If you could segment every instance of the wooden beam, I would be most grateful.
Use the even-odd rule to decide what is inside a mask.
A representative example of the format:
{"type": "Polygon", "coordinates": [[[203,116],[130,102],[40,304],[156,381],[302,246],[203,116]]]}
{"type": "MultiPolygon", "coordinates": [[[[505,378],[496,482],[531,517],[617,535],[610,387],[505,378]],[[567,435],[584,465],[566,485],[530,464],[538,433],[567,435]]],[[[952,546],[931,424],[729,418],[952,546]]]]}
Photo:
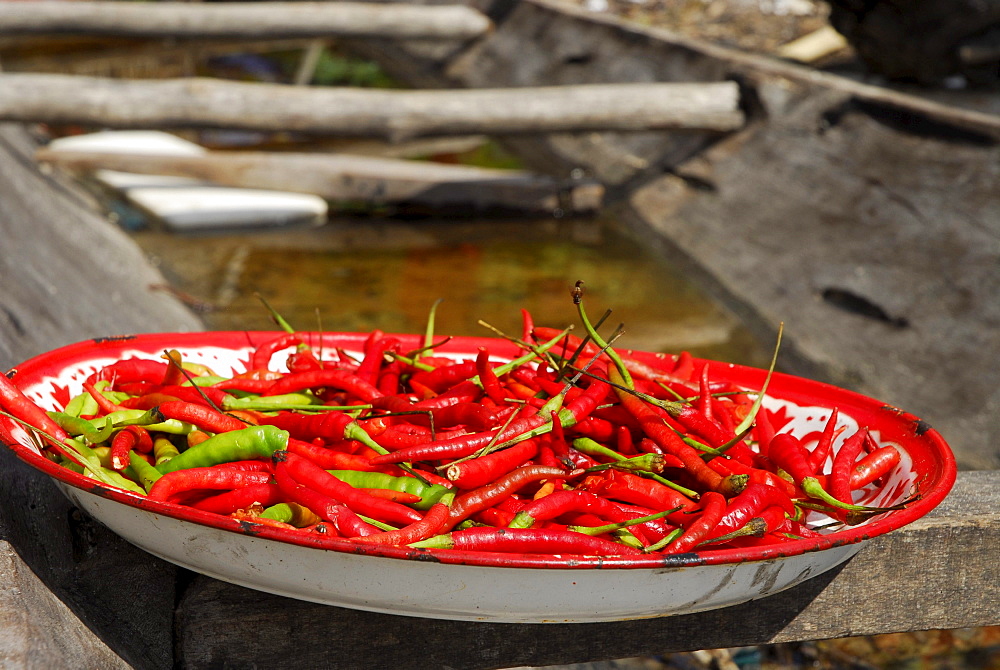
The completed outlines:
{"type": "Polygon", "coordinates": [[[65,75],[12,73],[0,75],[0,120],[31,122],[66,123],[118,128],[173,128],[224,127],[251,130],[386,137],[394,141],[420,136],[470,134],[512,134],[609,130],[694,129],[729,131],[739,128],[744,119],[739,107],[739,90],[735,82],[602,84],[524,88],[414,91],[308,87],[189,78],[154,81],[127,81],[65,75]]]}
{"type": "Polygon", "coordinates": [[[356,2],[239,2],[215,4],[208,3],[166,2],[149,3],[85,1],[70,2],[43,0],[38,2],[0,1],[0,35],[21,36],[31,34],[101,35],[122,37],[215,38],[277,39],[295,37],[372,37],[406,39],[470,39],[483,35],[491,29],[492,23],[484,14],[463,5],[385,5],[356,2]]]}
{"type": "Polygon", "coordinates": [[[472,212],[486,211],[577,214],[592,213],[601,208],[604,189],[597,183],[567,181],[520,171],[493,169],[356,155],[300,153],[238,152],[209,152],[199,156],[174,156],[42,149],[36,155],[37,160],[77,172],[105,169],[131,173],[195,178],[223,186],[269,189],[314,194],[333,202],[363,202],[372,205],[406,205],[455,211],[466,208],[472,212]]]}
{"type": "Polygon", "coordinates": [[[816,577],[786,591],[749,603],[698,614],[611,623],[521,625],[442,621],[354,611],[285,599],[199,577],[189,586],[179,605],[176,634],[178,659],[182,666],[197,667],[222,657],[234,664],[276,665],[294,653],[297,667],[314,667],[326,658],[373,659],[400,669],[447,668],[471,670],[578,663],[676,652],[898,632],[1000,625],[1000,567],[995,559],[1000,546],[1000,471],[962,472],[952,493],[933,513],[897,531],[873,539],[841,568],[816,577]],[[248,627],[254,631],[252,645],[246,633],[248,627]]]}

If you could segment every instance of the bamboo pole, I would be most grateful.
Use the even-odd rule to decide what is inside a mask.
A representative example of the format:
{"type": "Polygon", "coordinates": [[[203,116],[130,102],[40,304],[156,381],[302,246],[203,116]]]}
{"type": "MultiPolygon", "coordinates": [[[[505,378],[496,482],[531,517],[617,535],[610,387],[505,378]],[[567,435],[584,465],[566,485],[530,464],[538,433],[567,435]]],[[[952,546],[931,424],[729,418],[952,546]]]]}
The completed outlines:
{"type": "Polygon", "coordinates": [[[493,25],[487,16],[465,5],[387,5],[358,2],[243,2],[223,3],[74,1],[44,0],[30,2],[0,1],[0,35],[15,36],[46,34],[95,35],[127,37],[208,38],[371,37],[410,39],[471,39],[487,33],[493,25]]]}
{"type": "Polygon", "coordinates": [[[0,75],[0,121],[67,123],[117,128],[186,128],[211,127],[350,136],[384,137],[394,141],[423,136],[482,134],[492,135],[602,130],[615,131],[669,129],[736,130],[744,123],[735,82],[606,84],[525,88],[416,91],[305,87],[192,78],[152,81],[129,81],[51,74],[10,74],[0,75]]]}
{"type": "Polygon", "coordinates": [[[536,213],[591,214],[601,208],[604,190],[599,184],[587,181],[567,181],[520,171],[492,169],[355,155],[252,152],[210,152],[197,156],[178,156],[51,149],[42,149],[36,153],[36,159],[75,172],[109,170],[140,174],[189,177],[224,186],[267,189],[313,194],[332,202],[363,202],[373,206],[392,205],[457,210],[536,213]]]}

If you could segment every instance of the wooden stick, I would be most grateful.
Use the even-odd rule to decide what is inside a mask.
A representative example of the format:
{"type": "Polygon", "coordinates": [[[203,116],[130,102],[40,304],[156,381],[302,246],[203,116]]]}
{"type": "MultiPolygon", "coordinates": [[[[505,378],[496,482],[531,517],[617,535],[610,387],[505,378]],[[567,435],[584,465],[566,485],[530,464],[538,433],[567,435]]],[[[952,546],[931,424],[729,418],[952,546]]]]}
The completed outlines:
{"type": "Polygon", "coordinates": [[[269,189],[314,194],[333,202],[363,202],[372,205],[398,205],[423,207],[451,211],[462,207],[475,212],[486,211],[536,213],[590,214],[600,209],[605,191],[601,185],[587,181],[565,181],[526,172],[352,155],[252,152],[208,152],[199,156],[180,156],[42,149],[36,155],[37,160],[77,172],[104,169],[131,173],[195,178],[223,186],[269,189]]]}
{"type": "Polygon", "coordinates": [[[413,91],[307,87],[194,78],[129,81],[51,74],[10,74],[0,75],[0,120],[30,122],[67,123],[117,128],[182,128],[213,127],[353,136],[384,137],[394,141],[420,136],[482,134],[490,135],[607,130],[698,129],[730,132],[742,126],[744,119],[739,107],[739,92],[735,82],[611,84],[529,88],[413,91]]]}
{"type": "Polygon", "coordinates": [[[493,23],[482,13],[463,5],[386,5],[357,2],[261,2],[205,3],[165,2],[145,3],[42,0],[37,2],[8,1],[0,2],[0,35],[56,34],[186,38],[225,37],[229,38],[348,37],[376,37],[410,39],[470,39],[488,33],[493,23]]]}

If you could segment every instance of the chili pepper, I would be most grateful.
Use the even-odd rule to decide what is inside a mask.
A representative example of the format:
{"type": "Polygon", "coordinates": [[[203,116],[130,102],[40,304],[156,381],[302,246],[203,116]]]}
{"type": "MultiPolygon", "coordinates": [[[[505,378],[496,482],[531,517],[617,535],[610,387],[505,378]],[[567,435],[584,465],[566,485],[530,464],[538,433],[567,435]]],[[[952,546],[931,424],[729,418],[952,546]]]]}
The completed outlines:
{"type": "Polygon", "coordinates": [[[227,462],[271,457],[275,451],[284,450],[288,443],[288,432],[273,426],[262,425],[247,427],[239,430],[220,433],[156,466],[159,471],[164,474],[178,470],[215,465],[227,462]]]}
{"type": "Polygon", "coordinates": [[[813,476],[814,472],[809,461],[809,452],[797,438],[788,433],[778,433],[770,440],[767,455],[774,465],[783,470],[797,483],[806,478],[813,476]]]}
{"type": "MultiPolygon", "coordinates": [[[[707,537],[714,530],[725,512],[726,506],[725,497],[714,491],[708,491],[702,496],[700,513],[695,521],[688,525],[680,536],[666,544],[662,551],[667,554],[675,554],[684,553],[692,549],[707,537]]],[[[660,549],[655,545],[648,547],[646,551],[654,551],[660,549]]]]}
{"type": "Polygon", "coordinates": [[[224,391],[239,391],[251,393],[261,393],[270,388],[277,379],[280,379],[280,375],[273,378],[241,377],[236,377],[220,381],[213,384],[211,388],[224,391]]]}
{"type": "Polygon", "coordinates": [[[539,446],[537,440],[530,439],[501,450],[474,459],[457,462],[450,465],[445,472],[446,477],[458,488],[468,490],[483,486],[516,468],[525,464],[537,455],[539,446]]]}
{"type": "Polygon", "coordinates": [[[662,418],[643,401],[622,388],[623,380],[614,367],[609,369],[609,378],[615,386],[615,390],[621,403],[639,422],[644,432],[668,453],[681,460],[689,474],[707,490],[715,490],[722,485],[722,476],[707,466],[697,451],[688,445],[666,424],[662,418]]]}
{"type": "Polygon", "coordinates": [[[432,390],[436,393],[440,393],[462,381],[468,380],[477,374],[476,364],[475,360],[455,362],[441,366],[429,371],[421,371],[414,373],[411,377],[410,382],[419,384],[432,390]]]}
{"type": "Polygon", "coordinates": [[[516,419],[505,428],[456,436],[448,439],[432,441],[404,448],[392,453],[381,455],[372,459],[373,463],[380,464],[421,461],[426,460],[456,459],[471,455],[481,448],[493,443],[499,444],[526,434],[531,430],[549,423],[547,418],[540,413],[529,417],[516,419]]]}
{"type": "Polygon", "coordinates": [[[397,476],[379,472],[361,472],[353,470],[343,470],[331,469],[329,473],[353,487],[368,489],[379,488],[412,495],[417,497],[420,501],[415,501],[410,505],[417,510],[427,510],[435,503],[440,501],[444,495],[450,492],[449,487],[439,484],[428,484],[408,475],[397,476]]]}
{"type": "Polygon", "coordinates": [[[134,450],[139,453],[150,453],[154,447],[151,435],[145,428],[138,426],[127,426],[117,433],[112,440],[110,452],[110,462],[112,469],[119,471],[124,470],[129,464],[129,452],[134,450]]]}
{"type": "Polygon", "coordinates": [[[270,473],[245,471],[231,469],[207,467],[194,467],[189,469],[168,472],[155,481],[148,491],[148,499],[168,502],[180,494],[195,490],[216,489],[230,490],[253,484],[266,483],[270,478],[270,473]]]}
{"type": "Polygon", "coordinates": [[[366,403],[382,395],[378,388],[351,372],[344,370],[332,368],[325,368],[317,370],[288,374],[273,382],[271,386],[263,391],[261,395],[266,396],[277,396],[310,389],[332,388],[346,392],[366,403]]]}
{"type": "Polygon", "coordinates": [[[836,426],[839,414],[839,410],[834,407],[817,444],[810,454],[809,459],[810,466],[814,474],[822,471],[823,466],[832,452],[833,443],[839,432],[836,426]]]}
{"type": "Polygon", "coordinates": [[[376,466],[371,463],[369,458],[340,451],[289,437],[287,450],[306,458],[325,469],[334,469],[368,471],[377,471],[383,466],[376,466]]]}
{"type": "Polygon", "coordinates": [[[560,490],[528,503],[517,514],[510,524],[512,528],[529,528],[537,521],[551,520],[570,513],[590,513],[602,519],[602,523],[626,521],[629,517],[619,507],[609,500],[586,490],[560,490]]]}
{"type": "Polygon", "coordinates": [[[834,456],[833,466],[829,479],[829,492],[832,497],[844,503],[852,504],[852,490],[850,484],[851,476],[868,434],[867,428],[862,427],[843,442],[840,448],[834,456]]]}
{"type": "MultiPolygon", "coordinates": [[[[614,500],[638,505],[657,511],[678,507],[682,513],[697,509],[697,503],[679,492],[657,481],[627,472],[610,470],[605,472],[604,476],[592,482],[589,487],[592,492],[614,500]]],[[[681,514],[669,518],[673,522],[679,522],[685,518],[681,514]]]]}
{"type": "Polygon", "coordinates": [[[448,519],[450,511],[447,501],[442,501],[434,504],[422,519],[399,529],[378,533],[355,539],[359,542],[401,546],[424,540],[438,533],[448,519]]]}
{"type": "Polygon", "coordinates": [[[791,498],[782,490],[772,486],[761,484],[751,483],[738,495],[728,502],[724,512],[713,530],[707,537],[716,538],[741,528],[751,519],[759,515],[766,509],[772,507],[778,508],[784,513],[790,514],[794,513],[794,504],[791,498]]]}
{"type": "Polygon", "coordinates": [[[259,514],[259,519],[264,519],[273,520],[285,523],[297,528],[302,528],[314,525],[321,522],[322,518],[317,515],[306,507],[300,504],[292,502],[281,502],[269,506],[259,514]]]}
{"type": "Polygon", "coordinates": [[[277,484],[269,482],[263,482],[240,487],[230,491],[192,502],[191,506],[197,509],[224,515],[229,515],[239,510],[249,508],[253,505],[270,506],[281,502],[283,498],[283,492],[277,484]]]}
{"type": "Polygon", "coordinates": [[[157,382],[162,379],[166,372],[168,364],[157,360],[133,358],[116,361],[102,368],[88,377],[85,382],[96,385],[99,381],[110,381],[113,387],[120,383],[141,381],[152,382],[157,382]]]}
{"type": "Polygon", "coordinates": [[[92,384],[85,381],[83,387],[92,397],[97,403],[99,410],[102,414],[110,414],[125,409],[113,401],[105,395],[92,384]]]}
{"type": "Polygon", "coordinates": [[[901,459],[900,451],[893,445],[885,445],[873,451],[858,461],[851,473],[850,487],[853,491],[862,488],[886,475],[894,469],[901,459]]]}
{"type": "Polygon", "coordinates": [[[278,351],[303,344],[300,336],[294,333],[285,333],[257,345],[253,352],[250,361],[250,370],[264,370],[269,368],[271,359],[278,351]]]}
{"type": "Polygon", "coordinates": [[[179,454],[178,448],[167,438],[160,437],[154,439],[153,445],[154,465],[158,467],[162,464],[168,461],[179,454]]]}
{"type": "Polygon", "coordinates": [[[283,457],[282,463],[289,475],[297,482],[309,488],[332,498],[344,504],[357,513],[377,519],[381,521],[403,525],[415,522],[421,518],[419,513],[404,505],[387,500],[373,497],[351,486],[305,458],[286,451],[283,457]]]}
{"type": "Polygon", "coordinates": [[[381,531],[378,528],[366,522],[347,506],[329,496],[298,483],[288,471],[284,458],[288,452],[279,451],[274,454],[274,479],[284,495],[292,502],[302,505],[320,517],[332,523],[339,534],[346,537],[367,536],[381,531]]]}
{"type": "Polygon", "coordinates": [[[449,529],[466,519],[506,498],[531,483],[547,479],[566,479],[570,474],[562,469],[528,464],[515,469],[490,483],[463,493],[457,496],[453,504],[450,516],[445,528],[449,529]]]}
{"type": "Polygon", "coordinates": [[[489,397],[495,402],[499,404],[504,404],[506,400],[506,394],[489,360],[489,351],[485,348],[480,346],[476,360],[476,368],[479,379],[485,393],[489,397]]]}
{"type": "Polygon", "coordinates": [[[607,539],[565,530],[553,529],[474,527],[435,536],[409,545],[420,548],[451,549],[508,553],[533,553],[599,556],[640,555],[640,550],[607,539]]]}
{"type": "Polygon", "coordinates": [[[149,410],[151,415],[156,423],[172,419],[192,424],[202,430],[212,433],[221,433],[239,430],[247,427],[246,422],[201,404],[179,400],[170,402],[164,402],[149,410]]]}
{"type": "Polygon", "coordinates": [[[27,424],[44,432],[60,443],[70,437],[48,414],[32,401],[4,374],[0,374],[0,407],[11,415],[27,424]]]}

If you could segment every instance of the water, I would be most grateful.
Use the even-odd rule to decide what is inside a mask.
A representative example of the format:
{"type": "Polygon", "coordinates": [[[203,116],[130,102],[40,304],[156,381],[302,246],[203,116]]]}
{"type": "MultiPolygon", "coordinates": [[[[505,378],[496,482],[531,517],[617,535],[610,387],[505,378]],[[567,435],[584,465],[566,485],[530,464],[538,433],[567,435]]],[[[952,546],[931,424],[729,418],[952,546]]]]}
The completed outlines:
{"type": "Polygon", "coordinates": [[[201,312],[208,328],[217,330],[274,329],[261,296],[297,330],[424,332],[431,307],[438,300],[435,333],[443,335],[491,335],[480,321],[512,334],[520,333],[522,308],[531,312],[537,324],[558,327],[579,323],[569,292],[578,279],[586,283],[585,307],[593,319],[611,309],[607,330],[624,323],[625,335],[618,341],[620,347],[664,352],[689,351],[695,355],[766,367],[770,354],[754,341],[737,320],[659,258],[597,220],[499,221],[417,221],[343,218],[313,229],[189,235],[143,230],[132,233],[166,276],[169,284],[201,312]]]}

